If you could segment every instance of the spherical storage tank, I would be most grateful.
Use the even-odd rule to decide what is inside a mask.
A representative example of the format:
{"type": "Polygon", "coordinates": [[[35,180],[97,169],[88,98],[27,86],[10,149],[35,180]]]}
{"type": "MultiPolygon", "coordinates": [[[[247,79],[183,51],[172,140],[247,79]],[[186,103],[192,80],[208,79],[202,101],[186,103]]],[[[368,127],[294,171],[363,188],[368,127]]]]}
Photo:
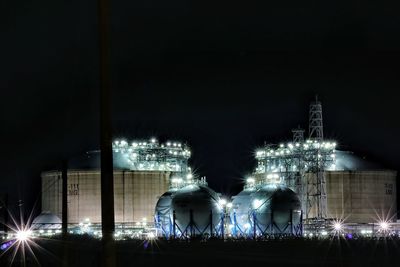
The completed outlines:
{"type": "Polygon", "coordinates": [[[246,188],[245,190],[241,191],[238,195],[234,197],[232,204],[233,210],[232,209],[231,220],[235,228],[232,234],[239,234],[239,233],[247,235],[251,233],[250,219],[251,211],[252,195],[256,192],[255,188],[246,188]]]}
{"type": "Polygon", "coordinates": [[[232,202],[233,206],[231,214],[231,219],[234,223],[233,227],[235,235],[272,235],[276,234],[300,235],[302,222],[301,207],[301,203],[296,193],[287,187],[282,185],[268,184],[270,185],[264,185],[256,189],[251,190],[247,189],[241,192],[232,202]]]}
{"type": "Polygon", "coordinates": [[[51,213],[51,212],[46,211],[44,212],[43,212],[32,221],[32,230],[53,230],[61,229],[62,223],[61,219],[57,216],[51,213]]]}
{"type": "Polygon", "coordinates": [[[215,235],[220,234],[223,210],[219,203],[220,201],[218,194],[206,186],[193,184],[184,187],[175,191],[169,191],[161,197],[156,206],[156,222],[158,222],[158,228],[162,230],[162,235],[169,236],[173,235],[178,236],[198,236],[206,234],[209,235],[215,235]]]}
{"type": "Polygon", "coordinates": [[[156,225],[159,231],[160,235],[168,236],[169,237],[171,235],[173,230],[171,212],[171,206],[173,195],[176,191],[177,190],[170,190],[166,192],[165,192],[159,199],[156,205],[155,212],[155,219],[156,225]]]}

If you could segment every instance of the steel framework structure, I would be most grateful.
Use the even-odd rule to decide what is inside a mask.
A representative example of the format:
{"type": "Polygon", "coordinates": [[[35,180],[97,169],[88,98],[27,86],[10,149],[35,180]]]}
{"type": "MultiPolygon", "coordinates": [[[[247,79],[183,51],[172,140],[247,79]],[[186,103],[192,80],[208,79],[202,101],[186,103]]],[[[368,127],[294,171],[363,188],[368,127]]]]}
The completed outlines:
{"type": "Polygon", "coordinates": [[[323,120],[322,105],[320,101],[318,101],[318,97],[316,97],[316,100],[310,104],[309,117],[309,138],[320,142],[324,139],[323,128],[323,120]]]}
{"type": "Polygon", "coordinates": [[[324,176],[324,170],[335,170],[335,152],[336,142],[320,142],[316,140],[308,140],[304,142],[282,144],[278,146],[274,145],[268,145],[256,152],[256,157],[258,164],[255,173],[256,183],[281,183],[286,185],[293,190],[300,196],[304,213],[304,219],[308,220],[313,218],[320,219],[327,217],[326,198],[326,186],[324,176]]]}
{"type": "Polygon", "coordinates": [[[149,141],[134,141],[130,144],[124,140],[118,140],[113,142],[113,151],[118,156],[122,156],[120,159],[124,165],[128,166],[129,170],[148,171],[168,171],[184,173],[190,173],[190,167],[188,167],[188,159],[190,158],[191,154],[189,147],[178,142],[168,142],[161,144],[154,138],[149,141]]]}

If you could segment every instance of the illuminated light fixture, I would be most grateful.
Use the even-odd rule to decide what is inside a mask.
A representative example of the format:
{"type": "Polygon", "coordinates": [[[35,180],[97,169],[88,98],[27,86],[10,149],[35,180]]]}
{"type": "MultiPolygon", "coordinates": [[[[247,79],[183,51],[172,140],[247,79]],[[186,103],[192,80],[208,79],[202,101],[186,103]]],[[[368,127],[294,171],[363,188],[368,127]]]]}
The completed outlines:
{"type": "Polygon", "coordinates": [[[249,229],[251,227],[250,223],[247,223],[244,225],[245,229],[249,229]]]}
{"type": "Polygon", "coordinates": [[[232,208],[233,206],[233,204],[231,203],[227,203],[226,207],[227,205],[227,208],[232,208]]]}
{"type": "Polygon", "coordinates": [[[228,205],[227,204],[227,201],[224,199],[220,199],[219,201],[219,205],[224,206],[228,205]]]}
{"type": "Polygon", "coordinates": [[[385,231],[389,230],[390,226],[388,222],[384,221],[383,221],[379,222],[379,224],[380,230],[385,231]]]}
{"type": "Polygon", "coordinates": [[[342,222],[337,221],[333,223],[333,229],[337,232],[339,232],[343,230],[343,226],[342,222]]]}
{"type": "Polygon", "coordinates": [[[249,184],[254,184],[255,183],[255,179],[250,177],[251,178],[249,178],[245,181],[249,184]]]}
{"type": "Polygon", "coordinates": [[[16,239],[21,242],[25,242],[31,239],[32,235],[32,231],[30,230],[20,230],[16,232],[16,239]]]}
{"type": "Polygon", "coordinates": [[[188,178],[186,179],[192,179],[193,177],[194,176],[190,173],[189,174],[188,173],[186,177],[188,178]]]}

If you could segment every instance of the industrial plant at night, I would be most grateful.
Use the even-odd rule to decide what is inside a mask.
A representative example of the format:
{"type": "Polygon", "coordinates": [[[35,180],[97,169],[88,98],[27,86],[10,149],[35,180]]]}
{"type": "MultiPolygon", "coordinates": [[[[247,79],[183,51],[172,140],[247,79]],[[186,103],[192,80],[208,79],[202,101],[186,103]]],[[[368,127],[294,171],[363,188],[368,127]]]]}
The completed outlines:
{"type": "MultiPolygon", "coordinates": [[[[293,129],[293,139],[279,144],[267,144],[256,149],[254,153],[257,165],[250,176],[244,178],[245,184],[243,190],[235,196],[224,196],[209,188],[204,177],[196,177],[188,163],[192,153],[186,144],[177,141],[161,143],[155,138],[144,141],[118,140],[113,142],[114,180],[114,201],[116,232],[116,238],[134,237],[143,238],[153,237],[176,238],[186,238],[200,236],[227,238],[267,238],[273,236],[327,236],[333,233],[366,235],[399,234],[400,229],[397,223],[396,171],[387,170],[356,156],[352,152],[340,151],[338,141],[324,138],[322,105],[317,99],[310,104],[308,136],[302,128],[293,129]]],[[[86,233],[96,236],[101,236],[100,151],[92,151],[81,157],[70,160],[68,164],[68,228],[70,233],[86,233]]],[[[42,214],[33,221],[33,229],[42,233],[55,233],[61,228],[62,206],[62,175],[60,170],[42,172],[42,214]]]]}

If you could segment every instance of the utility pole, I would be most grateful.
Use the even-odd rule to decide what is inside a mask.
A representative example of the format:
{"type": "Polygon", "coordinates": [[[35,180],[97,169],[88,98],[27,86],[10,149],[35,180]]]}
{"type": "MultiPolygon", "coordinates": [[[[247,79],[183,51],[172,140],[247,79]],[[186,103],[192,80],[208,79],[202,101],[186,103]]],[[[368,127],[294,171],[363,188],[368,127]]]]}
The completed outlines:
{"type": "Polygon", "coordinates": [[[68,249],[67,235],[68,233],[68,183],[68,161],[63,159],[62,164],[62,172],[61,176],[62,182],[62,236],[64,241],[63,250],[63,259],[62,264],[61,266],[65,267],[69,265],[68,262],[69,262],[68,249]]]}
{"type": "Polygon", "coordinates": [[[102,243],[103,247],[102,256],[102,262],[103,266],[108,267],[116,266],[114,235],[115,228],[114,207],[114,190],[113,167],[111,118],[110,103],[111,90],[110,75],[110,41],[109,37],[110,25],[109,20],[110,0],[98,0],[98,16],[99,38],[99,62],[100,90],[100,138],[101,160],[101,207],[102,229],[102,243]]]}
{"type": "Polygon", "coordinates": [[[68,187],[68,164],[66,160],[65,159],[62,163],[62,234],[64,238],[66,237],[68,229],[68,205],[67,203],[68,199],[67,200],[68,191],[67,193],[68,187]]]}

